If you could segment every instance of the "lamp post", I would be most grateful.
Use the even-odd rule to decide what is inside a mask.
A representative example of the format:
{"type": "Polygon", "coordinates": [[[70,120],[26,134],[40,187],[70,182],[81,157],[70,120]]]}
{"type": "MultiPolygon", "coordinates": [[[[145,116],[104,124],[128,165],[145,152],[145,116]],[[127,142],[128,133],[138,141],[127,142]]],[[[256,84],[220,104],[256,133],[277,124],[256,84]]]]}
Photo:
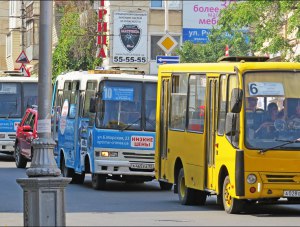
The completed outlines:
{"type": "Polygon", "coordinates": [[[55,161],[53,153],[55,143],[51,136],[51,96],[52,60],[52,38],[53,16],[53,0],[40,1],[39,47],[39,71],[38,94],[38,111],[39,115],[38,122],[38,139],[35,139],[32,144],[34,149],[33,156],[30,168],[26,172],[29,178],[17,179],[17,183],[23,188],[23,200],[24,226],[65,226],[65,221],[64,190],[71,179],[60,177],[61,172],[58,168],[55,161]]]}

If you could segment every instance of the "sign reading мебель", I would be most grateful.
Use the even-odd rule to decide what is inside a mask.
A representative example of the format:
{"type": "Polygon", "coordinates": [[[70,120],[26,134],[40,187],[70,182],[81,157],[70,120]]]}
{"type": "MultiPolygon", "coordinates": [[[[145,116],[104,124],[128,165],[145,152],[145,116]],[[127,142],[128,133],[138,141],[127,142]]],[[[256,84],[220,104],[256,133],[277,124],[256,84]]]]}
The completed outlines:
{"type": "Polygon", "coordinates": [[[135,64],[140,63],[145,64],[147,61],[147,19],[148,17],[146,12],[140,12],[142,13],[134,12],[114,12],[114,33],[113,44],[113,63],[124,63],[128,64],[133,63],[135,64]]]}
{"type": "Polygon", "coordinates": [[[221,10],[225,8],[230,4],[238,1],[236,0],[212,0],[208,1],[183,1],[183,42],[188,41],[195,43],[208,43],[208,36],[212,28],[216,26],[218,21],[218,17],[221,10]]]}

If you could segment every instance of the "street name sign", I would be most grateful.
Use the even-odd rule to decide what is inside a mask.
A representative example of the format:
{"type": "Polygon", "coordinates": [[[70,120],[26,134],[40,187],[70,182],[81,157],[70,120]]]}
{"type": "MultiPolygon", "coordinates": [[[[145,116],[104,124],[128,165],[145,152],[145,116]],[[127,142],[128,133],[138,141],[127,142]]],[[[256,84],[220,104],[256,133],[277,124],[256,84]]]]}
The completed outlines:
{"type": "Polygon", "coordinates": [[[180,57],[178,56],[156,56],[156,63],[159,64],[170,64],[179,63],[180,61],[180,57]]]}

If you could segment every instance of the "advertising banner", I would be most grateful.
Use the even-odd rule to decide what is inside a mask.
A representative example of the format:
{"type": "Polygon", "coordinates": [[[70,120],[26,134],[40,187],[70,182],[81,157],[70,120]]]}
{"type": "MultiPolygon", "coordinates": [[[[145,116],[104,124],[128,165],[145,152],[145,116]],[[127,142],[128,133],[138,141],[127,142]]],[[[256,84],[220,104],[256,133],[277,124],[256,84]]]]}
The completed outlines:
{"type": "Polygon", "coordinates": [[[129,63],[138,64],[144,64],[148,62],[147,55],[147,24],[148,16],[146,12],[114,12],[114,28],[113,35],[114,33],[113,46],[113,63],[122,63],[131,64],[129,63]]]}
{"type": "Polygon", "coordinates": [[[221,10],[225,8],[230,4],[236,2],[236,0],[210,0],[206,1],[183,1],[183,42],[188,41],[195,43],[208,43],[208,36],[212,28],[217,26],[219,14],[221,10]]]}

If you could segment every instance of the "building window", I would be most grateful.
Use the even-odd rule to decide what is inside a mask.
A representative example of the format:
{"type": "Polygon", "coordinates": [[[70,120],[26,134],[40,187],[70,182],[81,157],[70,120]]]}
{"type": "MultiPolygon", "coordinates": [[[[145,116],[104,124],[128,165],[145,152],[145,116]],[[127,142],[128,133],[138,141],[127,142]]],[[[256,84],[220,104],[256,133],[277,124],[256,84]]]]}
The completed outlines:
{"type": "MultiPolygon", "coordinates": [[[[156,56],[158,56],[165,55],[164,51],[159,47],[157,43],[158,43],[158,42],[162,37],[162,35],[155,35],[151,36],[151,60],[156,60],[156,56]]],[[[177,47],[179,46],[180,40],[180,36],[172,36],[177,42],[178,43],[177,47]]],[[[175,46],[175,49],[169,54],[175,56],[174,50],[177,48],[175,46]]]]}
{"type": "Polygon", "coordinates": [[[11,54],[12,50],[12,37],[10,32],[8,35],[7,33],[6,42],[6,57],[10,57],[12,53],[11,54]]]}
{"type": "MultiPolygon", "coordinates": [[[[150,3],[150,8],[155,9],[163,9],[165,6],[165,1],[163,0],[151,0],[150,3]]],[[[182,5],[180,0],[169,0],[168,3],[168,8],[172,10],[172,9],[174,10],[178,10],[182,8],[182,5]]]]}
{"type": "Polygon", "coordinates": [[[26,28],[26,47],[32,46],[33,44],[33,21],[29,22],[31,23],[27,23],[26,28]]]}

